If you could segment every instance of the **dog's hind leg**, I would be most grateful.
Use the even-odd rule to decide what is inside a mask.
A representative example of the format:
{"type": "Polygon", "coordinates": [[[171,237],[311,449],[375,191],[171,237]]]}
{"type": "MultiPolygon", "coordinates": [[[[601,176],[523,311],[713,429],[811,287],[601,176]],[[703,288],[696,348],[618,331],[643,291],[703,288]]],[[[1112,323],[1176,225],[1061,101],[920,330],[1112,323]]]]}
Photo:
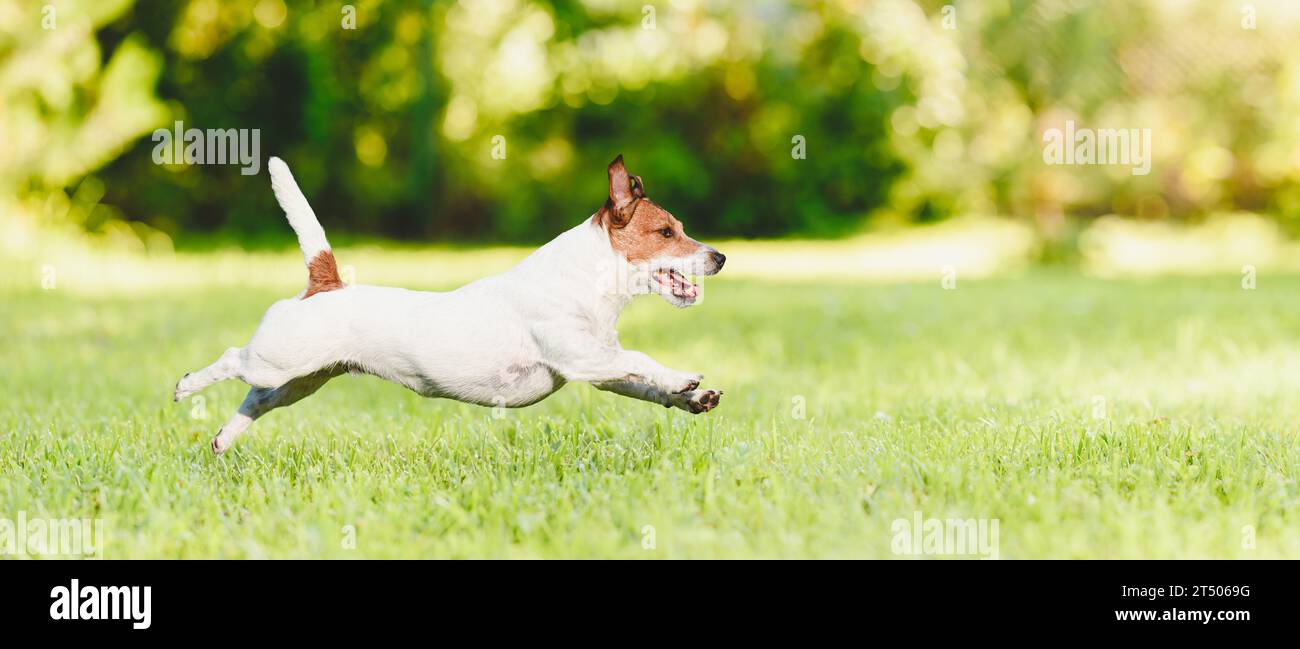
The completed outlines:
{"type": "Polygon", "coordinates": [[[209,366],[191,373],[187,373],[175,386],[174,401],[179,401],[211,385],[223,380],[239,377],[243,362],[241,348],[231,347],[224,352],[221,357],[209,366]]]}
{"type": "Polygon", "coordinates": [[[215,454],[220,454],[232,446],[235,440],[257,419],[271,410],[290,405],[314,393],[329,380],[342,372],[334,371],[323,371],[294,379],[276,388],[252,388],[237,411],[222,427],[211,442],[211,447],[215,454]]]}

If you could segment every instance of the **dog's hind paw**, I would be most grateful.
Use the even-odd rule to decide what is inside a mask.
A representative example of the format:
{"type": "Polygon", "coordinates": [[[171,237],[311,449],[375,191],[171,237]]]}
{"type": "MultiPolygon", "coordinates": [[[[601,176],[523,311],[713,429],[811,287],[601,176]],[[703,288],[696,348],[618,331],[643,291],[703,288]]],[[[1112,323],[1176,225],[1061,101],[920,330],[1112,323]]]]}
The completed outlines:
{"type": "Polygon", "coordinates": [[[190,375],[190,373],[186,373],[177,383],[174,389],[173,400],[174,402],[178,402],[188,396],[193,394],[193,390],[186,390],[181,386],[190,375]]]}
{"type": "Polygon", "coordinates": [[[681,398],[678,404],[678,407],[694,414],[698,414],[710,411],[719,405],[723,392],[720,390],[693,390],[679,395],[681,398]]]}
{"type": "Polygon", "coordinates": [[[223,435],[224,431],[224,427],[210,442],[210,448],[215,455],[221,455],[231,447],[233,440],[225,439],[223,435]]]}

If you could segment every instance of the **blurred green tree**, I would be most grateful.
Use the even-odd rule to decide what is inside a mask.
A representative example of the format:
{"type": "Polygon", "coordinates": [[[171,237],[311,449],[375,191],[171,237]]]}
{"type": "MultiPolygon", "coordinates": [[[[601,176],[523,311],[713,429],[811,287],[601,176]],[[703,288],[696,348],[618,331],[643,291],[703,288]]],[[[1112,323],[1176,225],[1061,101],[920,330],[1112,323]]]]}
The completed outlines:
{"type": "Polygon", "coordinates": [[[468,240],[537,241],[591,213],[603,200],[605,163],[621,152],[655,197],[703,236],[839,236],[871,224],[919,222],[968,213],[1009,215],[1033,221],[1048,238],[1062,236],[1070,217],[1115,214],[1151,219],[1194,219],[1225,210],[1259,210],[1300,232],[1300,81],[1300,54],[1290,45],[1300,6],[1280,0],[1259,0],[1248,7],[1214,2],[1095,0],[867,0],[759,2],[572,0],[467,0],[412,3],[188,0],[178,3],[58,2],[59,29],[40,29],[41,2],[0,0],[0,91],[4,98],[0,178],[7,200],[39,199],[93,175],[104,196],[84,227],[125,219],[192,241],[282,244],[288,237],[270,194],[234,167],[154,165],[148,129],[181,121],[188,127],[259,129],[263,153],[289,161],[330,232],[426,241],[468,240]],[[1043,134],[1070,121],[1090,127],[1151,129],[1153,166],[1148,176],[1117,165],[1052,166],[1043,161],[1043,134]]]}

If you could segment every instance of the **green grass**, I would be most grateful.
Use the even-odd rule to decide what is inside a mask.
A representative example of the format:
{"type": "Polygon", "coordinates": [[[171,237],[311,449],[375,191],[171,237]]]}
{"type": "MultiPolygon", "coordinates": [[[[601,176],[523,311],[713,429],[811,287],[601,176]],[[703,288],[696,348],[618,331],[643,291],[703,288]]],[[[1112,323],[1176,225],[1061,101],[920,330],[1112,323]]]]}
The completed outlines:
{"type": "Polygon", "coordinates": [[[683,311],[644,297],[621,320],[623,342],[673,367],[705,373],[705,385],[727,390],[720,409],[698,417],[572,385],[540,404],[495,418],[490,409],[422,398],[371,377],[342,377],[305,402],[262,418],[224,457],[213,457],[206,443],[243,397],[245,386],[231,381],[202,392],[207,418],[194,417],[195,403],[172,404],[169,396],[177,378],[247,340],[265,307],[284,293],[267,289],[159,290],[99,296],[67,290],[6,289],[0,295],[3,397],[0,401],[0,516],[103,517],[107,557],[619,557],[623,558],[890,557],[895,518],[998,518],[1001,558],[1300,557],[1297,425],[1300,406],[1300,277],[1261,278],[1259,290],[1242,291],[1237,277],[1102,281],[1038,270],[1020,277],[961,282],[955,291],[925,284],[773,283],[715,278],[702,305],[683,311]],[[1255,548],[1243,548],[1243,525],[1255,527],[1255,548]],[[355,550],[342,544],[347,525],[356,528],[355,550]],[[654,549],[643,549],[644,526],[654,527],[654,549]]]}

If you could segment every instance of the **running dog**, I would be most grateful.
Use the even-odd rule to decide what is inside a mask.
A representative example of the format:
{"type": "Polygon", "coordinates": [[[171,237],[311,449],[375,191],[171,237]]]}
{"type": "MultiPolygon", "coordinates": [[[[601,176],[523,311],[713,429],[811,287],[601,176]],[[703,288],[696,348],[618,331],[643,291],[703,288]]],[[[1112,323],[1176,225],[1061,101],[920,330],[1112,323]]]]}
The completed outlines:
{"type": "Polygon", "coordinates": [[[591,217],[547,243],[511,269],[444,293],[343,283],[322,226],[282,160],[272,157],[268,164],[273,191],[299,241],[309,275],[304,292],[270,306],[247,346],[229,348],[212,365],[185,375],[174,388],[177,402],[219,381],[236,378],[252,386],[242,404],[211,441],[213,452],[222,454],[260,416],[303,399],[342,373],[366,373],[394,382],[430,398],[446,398],[486,406],[521,407],[536,403],[573,381],[586,381],[599,389],[697,414],[717,407],[723,391],[698,388],[703,375],[666,368],[643,353],[621,348],[616,328],[617,318],[635,295],[655,293],[679,308],[697,303],[702,291],[688,276],[717,274],[726,260],[722,253],[687,236],[677,218],[646,197],[642,178],[628,174],[621,155],[608,165],[608,199],[591,217]]]}

